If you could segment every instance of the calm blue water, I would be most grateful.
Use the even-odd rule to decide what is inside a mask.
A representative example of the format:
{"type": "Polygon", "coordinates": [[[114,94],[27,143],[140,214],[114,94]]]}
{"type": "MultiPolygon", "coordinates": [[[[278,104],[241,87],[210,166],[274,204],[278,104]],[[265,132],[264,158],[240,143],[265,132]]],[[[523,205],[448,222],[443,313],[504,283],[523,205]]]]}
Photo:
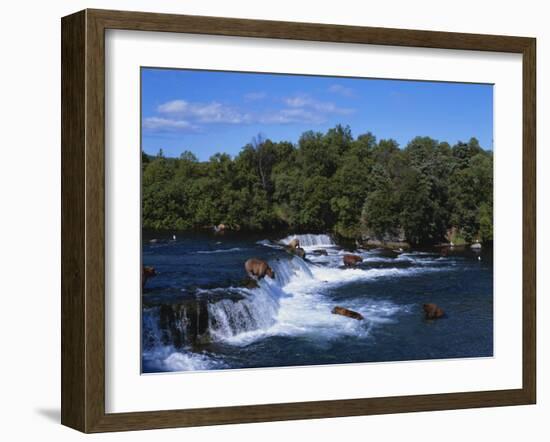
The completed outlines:
{"type": "Polygon", "coordinates": [[[176,241],[150,232],[143,236],[143,265],[155,267],[159,275],[148,281],[143,294],[142,339],[142,371],[147,372],[286,366],[493,356],[493,279],[492,250],[485,249],[479,255],[467,249],[451,251],[444,257],[439,250],[414,251],[400,254],[381,250],[354,250],[365,259],[356,269],[345,269],[342,264],[342,254],[347,253],[327,236],[311,235],[299,237],[307,253],[306,261],[288,255],[279,244],[284,238],[268,238],[256,236],[177,234],[176,241]],[[277,278],[261,280],[258,288],[241,287],[245,276],[244,263],[250,256],[267,260],[275,272],[277,278]],[[422,303],[435,302],[447,312],[447,318],[433,321],[424,320],[422,303]],[[359,312],[366,318],[362,322],[330,313],[334,306],[342,306],[359,312]],[[313,250],[324,248],[329,256],[314,256],[313,250]],[[156,244],[148,241],[157,238],[156,244]]]}

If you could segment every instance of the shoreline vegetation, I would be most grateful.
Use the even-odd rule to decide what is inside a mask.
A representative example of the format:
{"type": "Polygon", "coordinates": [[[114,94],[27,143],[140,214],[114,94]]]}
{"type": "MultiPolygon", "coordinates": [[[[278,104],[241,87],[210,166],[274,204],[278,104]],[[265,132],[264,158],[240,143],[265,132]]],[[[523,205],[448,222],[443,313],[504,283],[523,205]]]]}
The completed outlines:
{"type": "Polygon", "coordinates": [[[328,233],[344,241],[354,241],[356,245],[389,248],[490,243],[493,235],[493,152],[483,149],[475,138],[452,145],[427,137],[415,137],[403,149],[392,139],[377,140],[370,132],[354,138],[349,127],[339,125],[323,133],[310,131],[303,133],[296,145],[286,141],[276,142],[258,136],[234,157],[224,153],[219,153],[200,163],[194,154],[186,151],[177,158],[166,157],[161,150],[155,157],[142,152],[142,228],[150,230],[194,231],[208,229],[220,232],[235,231],[260,233],[289,232],[328,233]]]}

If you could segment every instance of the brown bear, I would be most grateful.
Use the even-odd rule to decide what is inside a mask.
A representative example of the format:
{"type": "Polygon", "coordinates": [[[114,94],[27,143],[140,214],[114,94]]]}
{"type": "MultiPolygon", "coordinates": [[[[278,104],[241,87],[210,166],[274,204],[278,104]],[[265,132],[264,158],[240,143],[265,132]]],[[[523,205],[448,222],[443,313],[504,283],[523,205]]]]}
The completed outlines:
{"type": "Polygon", "coordinates": [[[298,247],[300,247],[300,242],[298,238],[293,238],[288,244],[289,247],[294,249],[298,247]]]}
{"type": "Polygon", "coordinates": [[[337,306],[332,309],[332,313],[348,317],[354,319],[359,320],[363,320],[364,318],[360,313],[341,307],[337,306]]]}
{"type": "Polygon", "coordinates": [[[363,261],[362,257],[361,257],[357,255],[346,254],[343,258],[344,265],[348,267],[352,267],[359,263],[363,261]]]}
{"type": "Polygon", "coordinates": [[[306,253],[304,249],[300,247],[295,247],[297,248],[289,248],[286,250],[290,253],[303,259],[305,259],[306,253]]]}
{"type": "Polygon", "coordinates": [[[145,287],[146,283],[149,278],[157,276],[157,275],[156,271],[154,267],[144,266],[142,270],[142,289],[145,287]]]}
{"type": "Polygon", "coordinates": [[[257,279],[261,279],[267,275],[268,276],[273,279],[275,279],[275,274],[273,271],[265,261],[255,258],[250,258],[245,263],[245,269],[249,276],[257,279]]]}
{"type": "Polygon", "coordinates": [[[436,304],[432,303],[426,303],[428,304],[423,304],[423,311],[424,309],[426,319],[436,319],[441,318],[446,315],[445,314],[444,310],[438,307],[436,304]]]}

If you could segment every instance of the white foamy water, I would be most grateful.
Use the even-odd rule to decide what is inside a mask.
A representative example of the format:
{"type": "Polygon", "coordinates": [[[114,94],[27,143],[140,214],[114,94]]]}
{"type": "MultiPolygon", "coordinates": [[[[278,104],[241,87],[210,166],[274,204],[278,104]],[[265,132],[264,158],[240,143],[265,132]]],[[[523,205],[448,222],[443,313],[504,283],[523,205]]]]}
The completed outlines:
{"type": "Polygon", "coordinates": [[[281,244],[275,243],[267,239],[263,239],[265,240],[260,240],[256,242],[256,244],[280,250],[284,248],[281,244]]]}
{"type": "Polygon", "coordinates": [[[330,313],[333,307],[340,304],[327,296],[327,290],[356,281],[367,280],[386,277],[404,277],[422,272],[437,271],[436,267],[410,268],[359,268],[345,269],[341,267],[342,256],[334,251],[331,255],[318,258],[327,260],[326,265],[316,265],[305,261],[298,257],[274,260],[269,262],[275,273],[275,281],[267,277],[261,280],[259,288],[246,291],[246,299],[239,301],[222,301],[208,306],[211,317],[210,331],[214,339],[235,345],[246,345],[268,336],[312,335],[328,339],[348,334],[353,335],[366,335],[374,324],[390,322],[395,314],[407,310],[408,306],[398,306],[388,301],[376,301],[369,299],[368,294],[351,301],[346,301],[344,306],[360,313],[365,317],[365,321],[358,321],[330,313]]]}
{"type": "Polygon", "coordinates": [[[247,333],[252,331],[268,329],[275,323],[279,306],[280,298],[285,295],[277,284],[270,283],[266,280],[262,280],[258,289],[249,290],[243,291],[246,298],[238,301],[228,300],[223,300],[209,305],[209,329],[211,336],[214,340],[228,340],[240,334],[247,333]]]}
{"type": "MultiPolygon", "coordinates": [[[[208,302],[208,334],[213,341],[240,347],[271,336],[306,336],[327,341],[348,335],[352,336],[367,337],[374,326],[395,322],[398,315],[410,311],[410,306],[396,304],[390,301],[370,298],[365,284],[365,292],[344,301],[338,301],[330,297],[331,290],[358,281],[367,281],[380,278],[399,278],[427,272],[441,271],[440,258],[432,254],[410,253],[387,257],[380,251],[360,250],[354,253],[361,255],[365,265],[352,268],[343,268],[343,255],[350,252],[340,250],[329,235],[292,235],[280,241],[285,244],[298,237],[300,245],[305,248],[326,248],[327,255],[307,254],[307,261],[295,256],[283,256],[268,261],[275,274],[275,279],[266,277],[258,281],[259,287],[252,289],[232,287],[231,291],[237,291],[243,298],[225,299],[208,302]],[[362,314],[365,320],[359,321],[330,313],[337,304],[362,314]],[[403,267],[403,261],[411,262],[411,266],[403,267]],[[382,267],[371,267],[378,264],[382,267]]],[[[211,354],[175,349],[157,342],[153,347],[157,349],[153,359],[161,361],[161,366],[171,371],[205,370],[225,367],[223,360],[211,354]]],[[[152,317],[144,316],[144,328],[151,339],[162,334],[152,317]]],[[[218,253],[240,249],[220,249],[196,253],[218,253]]],[[[268,247],[281,248],[266,240],[257,243],[268,247]]],[[[225,291],[229,289],[218,288],[209,291],[225,291]]]]}
{"type": "Polygon", "coordinates": [[[166,357],[163,361],[164,366],[170,371],[187,371],[208,370],[216,368],[224,368],[225,364],[221,361],[216,359],[213,357],[203,353],[181,352],[175,351],[166,357]]]}
{"type": "Polygon", "coordinates": [[[318,247],[331,247],[336,246],[335,242],[330,235],[324,234],[297,234],[288,236],[280,241],[280,242],[284,244],[288,244],[294,239],[298,239],[301,247],[305,248],[318,247]]]}

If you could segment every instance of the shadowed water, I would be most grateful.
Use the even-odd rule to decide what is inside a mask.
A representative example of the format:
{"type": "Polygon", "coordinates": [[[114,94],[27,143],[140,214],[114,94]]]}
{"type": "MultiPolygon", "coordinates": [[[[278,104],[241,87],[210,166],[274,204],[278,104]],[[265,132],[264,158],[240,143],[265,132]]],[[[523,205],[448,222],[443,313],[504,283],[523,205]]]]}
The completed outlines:
{"type": "Polygon", "coordinates": [[[342,257],[347,251],[336,245],[329,235],[298,235],[299,239],[307,254],[305,260],[289,255],[283,248],[294,236],[269,238],[249,235],[231,235],[179,234],[174,241],[171,235],[147,232],[143,236],[143,264],[157,268],[158,276],[149,280],[143,295],[142,336],[142,372],[176,371],[393,361],[493,356],[493,283],[492,250],[484,248],[481,254],[467,250],[452,250],[444,254],[439,250],[422,250],[403,253],[381,250],[354,250],[364,261],[355,268],[343,268],[342,257]],[[250,256],[266,260],[275,272],[275,279],[264,278],[255,289],[243,287],[244,263],[250,256]],[[422,303],[437,302],[447,313],[445,318],[433,322],[423,318],[422,303]],[[360,321],[330,313],[336,305],[360,312],[365,319],[360,321]],[[326,255],[314,255],[318,249],[325,249],[326,255]]]}

